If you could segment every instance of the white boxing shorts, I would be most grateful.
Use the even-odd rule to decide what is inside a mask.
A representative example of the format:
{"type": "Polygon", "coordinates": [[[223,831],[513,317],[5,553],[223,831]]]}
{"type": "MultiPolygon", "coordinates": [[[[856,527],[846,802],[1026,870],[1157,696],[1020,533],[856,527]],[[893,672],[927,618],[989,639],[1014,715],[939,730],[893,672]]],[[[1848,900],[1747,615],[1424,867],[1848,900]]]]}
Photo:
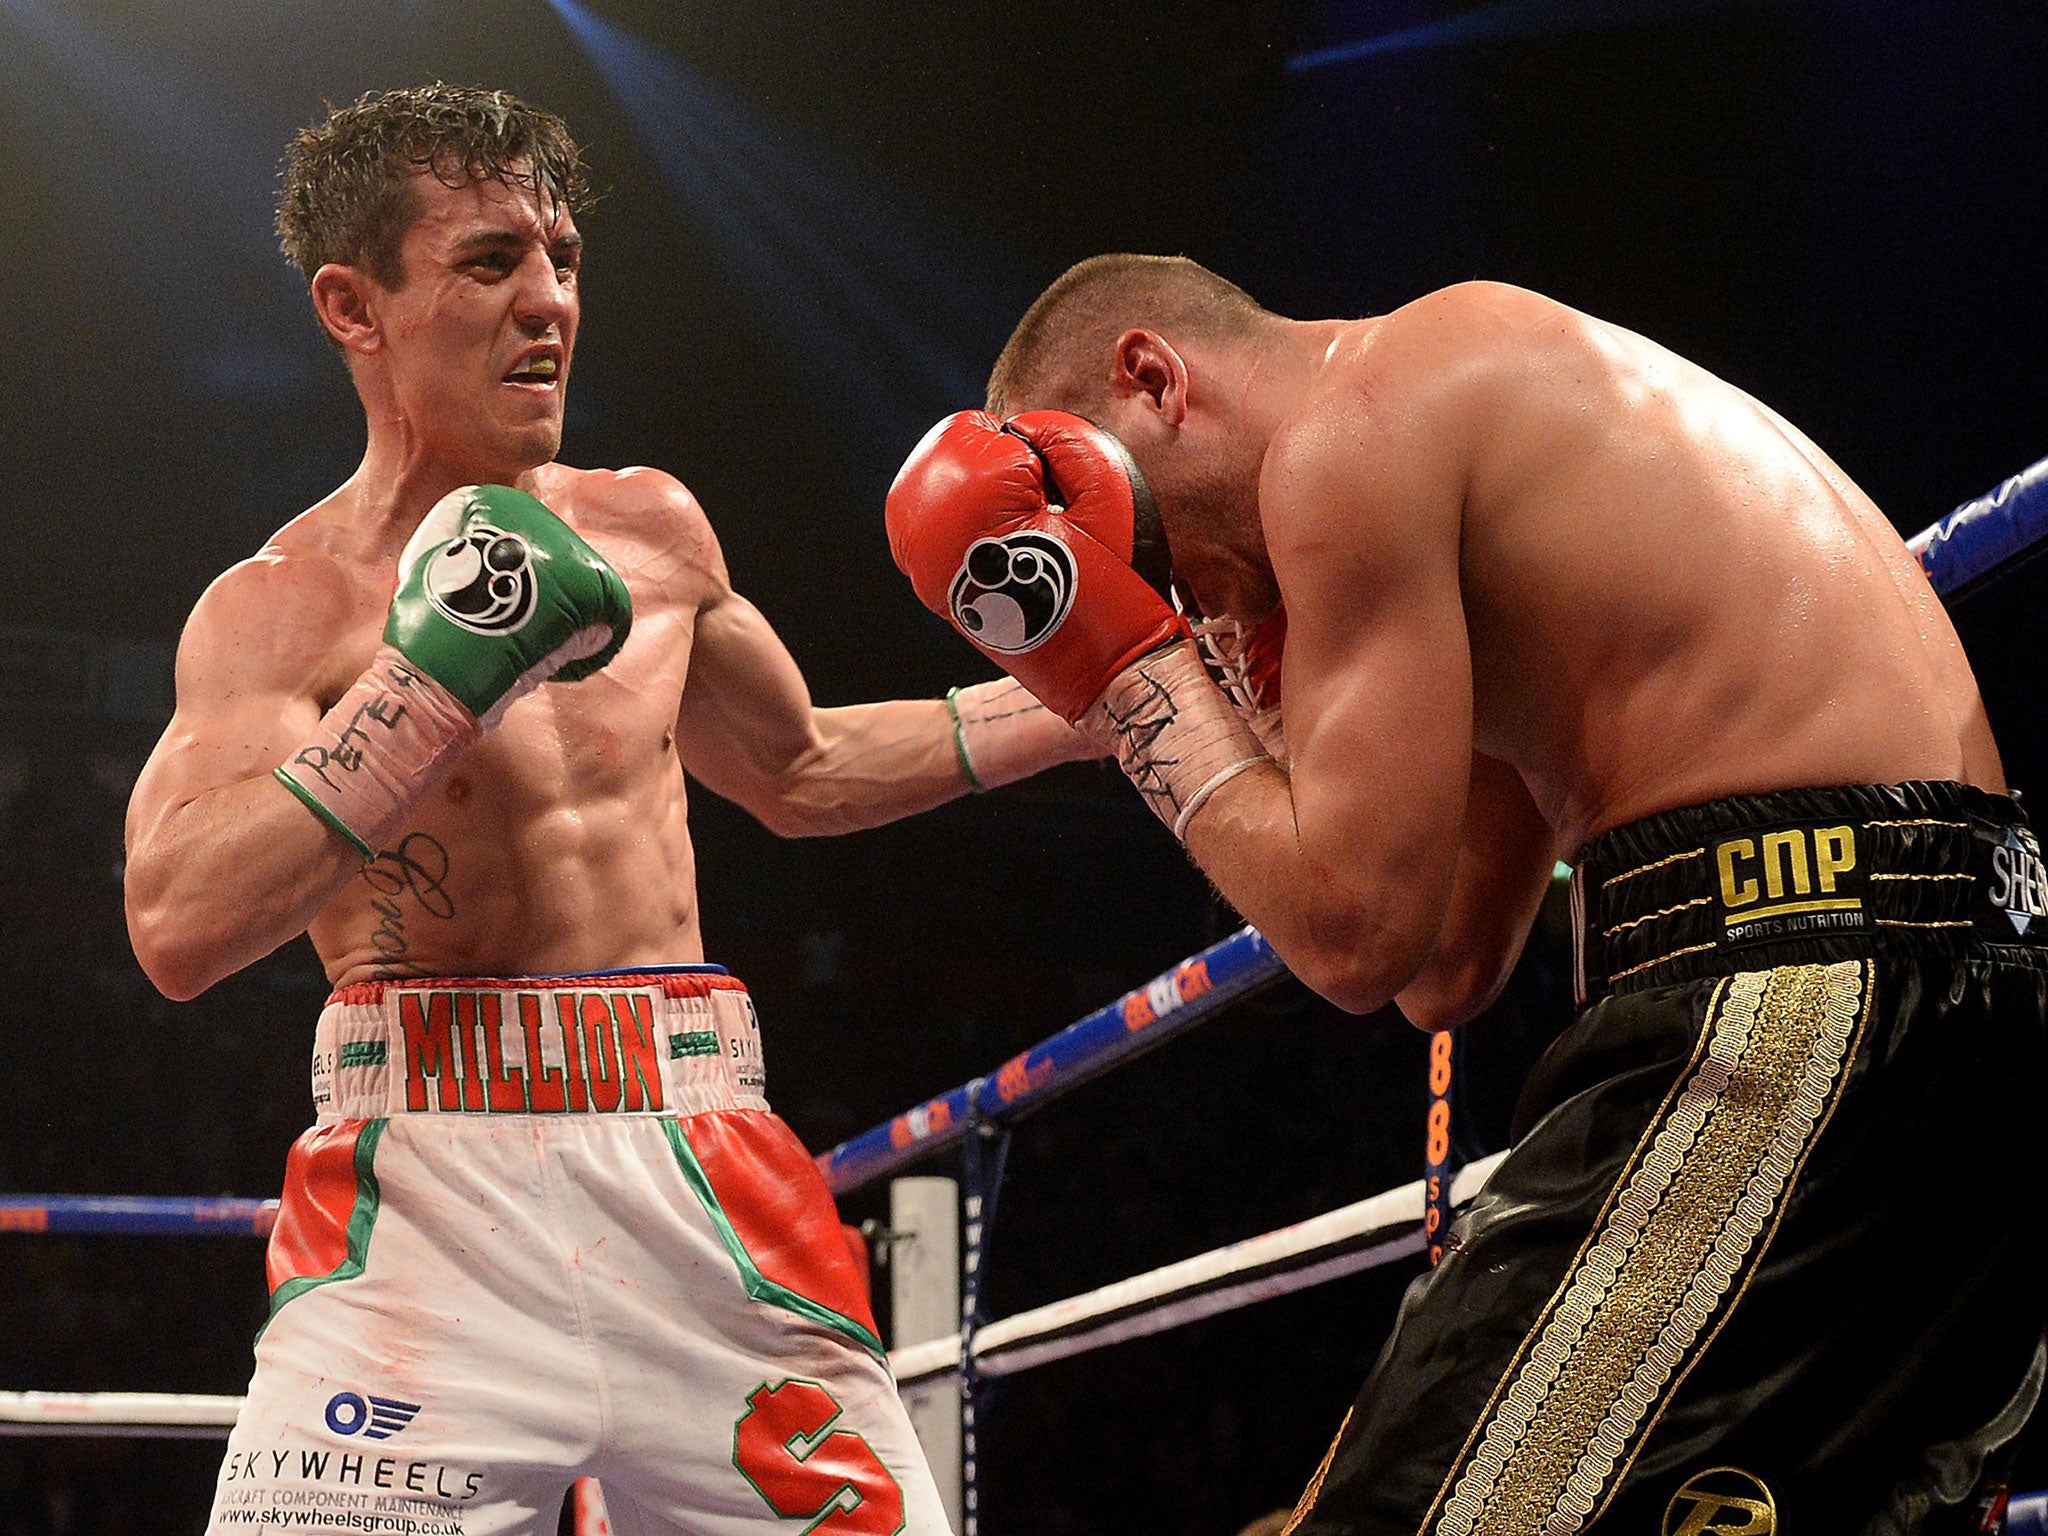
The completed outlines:
{"type": "Polygon", "coordinates": [[[717,967],[678,967],[570,978],[373,982],[336,991],[320,1016],[312,1073],[318,1120],[293,1146],[267,1264],[272,1306],[218,1484],[209,1532],[386,1532],[420,1536],[549,1535],[573,1478],[599,1477],[617,1534],[939,1536],[948,1529],[940,1500],[891,1377],[832,1200],[809,1154],[766,1104],[758,1028],[744,987],[717,967]]]}

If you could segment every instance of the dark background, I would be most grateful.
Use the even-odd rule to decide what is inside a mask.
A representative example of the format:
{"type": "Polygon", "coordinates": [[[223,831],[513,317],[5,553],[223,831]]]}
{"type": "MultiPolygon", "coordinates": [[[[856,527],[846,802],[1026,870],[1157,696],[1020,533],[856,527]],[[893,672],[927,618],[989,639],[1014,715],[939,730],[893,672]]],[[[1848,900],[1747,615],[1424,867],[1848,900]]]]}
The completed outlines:
{"type": "MultiPolygon", "coordinates": [[[[581,223],[591,244],[566,459],[671,468],[710,508],[738,583],[777,624],[823,703],[936,691],[984,672],[890,568],[879,517],[888,477],[930,420],[968,403],[1022,305],[1071,260],[1109,248],[1191,253],[1293,316],[1362,315],[1470,276],[1523,283],[1655,337],[1755,393],[1809,430],[1908,532],[2048,452],[2044,389],[2048,20],[2035,4],[1505,0],[1494,3],[995,4],[443,3],[439,0],[0,0],[0,312],[10,361],[0,431],[6,605],[0,667],[0,1190],[268,1195],[309,1109],[304,1058],[324,983],[302,943],[181,1006],[157,998],[129,955],[120,914],[121,808],[169,707],[169,646],[205,582],[354,468],[361,416],[268,232],[277,154],[326,99],[434,77],[508,87],[567,116],[610,193],[581,223]]],[[[1077,767],[901,826],[826,843],[783,844],[705,793],[696,806],[708,947],[756,988],[779,1108],[819,1148],[984,1069],[1232,927],[1161,831],[1107,771],[1077,767]]],[[[1396,1017],[1341,1017],[1288,984],[1044,1114],[1018,1137],[991,1261],[996,1316],[1369,1195],[1419,1173],[1424,1042],[1396,1017]]],[[[1365,1276],[1013,1379],[986,1418],[987,1528],[999,1533],[1224,1532],[1295,1497],[1377,1348],[1408,1269],[1365,1276]]],[[[264,1297],[254,1241],[0,1237],[0,1387],[240,1391],[264,1297]]],[[[198,1529],[218,1444],[0,1439],[0,1536],[198,1529]]],[[[2016,783],[2046,783],[2048,718],[2033,657],[2047,582],[2036,567],[1960,613],[2016,783]]],[[[1543,931],[1497,1012],[1470,1032],[1471,1139],[1497,1147],[1520,1072],[1566,1015],[1555,932],[1543,931]]]]}

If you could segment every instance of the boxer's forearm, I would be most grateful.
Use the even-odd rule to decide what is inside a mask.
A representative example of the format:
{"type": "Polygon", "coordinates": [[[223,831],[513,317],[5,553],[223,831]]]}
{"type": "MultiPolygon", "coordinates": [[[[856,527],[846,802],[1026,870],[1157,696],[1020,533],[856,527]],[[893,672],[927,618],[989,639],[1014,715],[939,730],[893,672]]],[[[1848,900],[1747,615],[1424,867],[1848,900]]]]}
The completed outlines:
{"type": "Polygon", "coordinates": [[[1483,952],[1471,945],[1440,941],[1418,972],[1400,990],[1392,1000],[1412,1025],[1429,1033],[1458,1027],[1482,1013],[1499,995],[1521,951],[1519,941],[1505,955],[1483,952]]]}
{"type": "Polygon", "coordinates": [[[999,688],[1016,699],[987,701],[988,685],[961,691],[954,703],[943,700],[898,700],[813,710],[814,744],[792,760],[754,810],[765,823],[784,837],[834,835],[876,826],[930,809],[974,790],[995,788],[1064,762],[1093,757],[1098,751],[1078,732],[1005,679],[999,688]]]}
{"type": "Polygon", "coordinates": [[[820,838],[880,825],[1062,764],[1099,756],[1091,742],[1009,679],[959,690],[950,704],[941,698],[900,698],[813,712],[815,744],[782,773],[771,802],[755,812],[784,838],[820,838]]]}
{"type": "Polygon", "coordinates": [[[124,879],[126,911],[131,942],[144,971],[161,991],[178,1001],[189,998],[296,937],[363,866],[361,855],[268,774],[214,790],[131,829],[124,879]]]}
{"type": "Polygon", "coordinates": [[[1301,981],[1336,1005],[1354,1013],[1369,1013],[1391,1002],[1427,959],[1441,913],[1416,909],[1409,892],[1392,882],[1369,899],[1344,881],[1300,839],[1289,780],[1277,767],[1261,764],[1223,785],[1187,826],[1185,842],[1190,855],[1243,917],[1260,931],[1301,981]]]}
{"type": "Polygon", "coordinates": [[[1517,961],[1552,879],[1554,832],[1540,812],[1518,772],[1498,759],[1473,753],[1464,824],[1445,916],[1425,963],[1394,1000],[1411,1023],[1430,1032],[1455,1027],[1477,1016],[1498,997],[1517,961]]]}
{"type": "Polygon", "coordinates": [[[953,746],[951,717],[942,700],[905,700],[814,710],[810,743],[768,776],[745,806],[779,835],[791,837],[835,835],[876,826],[932,808],[971,791],[953,746]]]}
{"type": "Polygon", "coordinates": [[[1370,847],[1373,828],[1340,822],[1326,829],[1323,843],[1304,836],[1293,778],[1270,759],[1257,737],[1212,682],[1190,643],[1158,649],[1119,674],[1081,722],[1083,729],[1111,750],[1134,787],[1236,909],[1261,931],[1300,979],[1340,1007],[1363,1013],[1383,1006],[1423,962],[1442,914],[1440,905],[1429,908],[1413,859],[1370,847]]]}
{"type": "Polygon", "coordinates": [[[1489,869],[1462,857],[1448,914],[1424,963],[1394,999],[1406,1018],[1418,1028],[1432,1032],[1459,1026],[1478,1016],[1498,998],[1520,957],[1549,879],[1548,851],[1535,879],[1488,879],[1489,869]]]}
{"type": "Polygon", "coordinates": [[[677,747],[687,771],[713,791],[737,803],[781,836],[827,836],[873,827],[1095,752],[1087,741],[1020,687],[1006,678],[957,690],[953,699],[894,700],[831,708],[816,707],[795,662],[758,609],[730,591],[701,613],[677,724],[677,747]]]}

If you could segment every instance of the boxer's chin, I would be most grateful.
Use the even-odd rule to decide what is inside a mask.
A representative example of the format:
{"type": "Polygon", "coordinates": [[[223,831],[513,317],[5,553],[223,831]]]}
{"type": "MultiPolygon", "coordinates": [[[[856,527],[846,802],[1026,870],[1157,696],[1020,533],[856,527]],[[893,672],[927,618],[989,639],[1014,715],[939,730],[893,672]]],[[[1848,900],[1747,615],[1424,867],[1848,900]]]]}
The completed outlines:
{"type": "Polygon", "coordinates": [[[501,456],[521,469],[532,469],[553,461],[560,452],[563,435],[562,424],[558,416],[524,423],[505,432],[499,445],[501,456]]]}

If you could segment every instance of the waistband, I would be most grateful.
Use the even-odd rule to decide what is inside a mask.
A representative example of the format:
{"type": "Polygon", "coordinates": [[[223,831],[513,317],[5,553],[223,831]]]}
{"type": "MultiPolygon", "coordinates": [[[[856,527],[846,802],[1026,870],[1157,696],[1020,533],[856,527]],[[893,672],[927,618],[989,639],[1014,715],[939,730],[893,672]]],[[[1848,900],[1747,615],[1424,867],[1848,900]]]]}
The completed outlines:
{"type": "Polygon", "coordinates": [[[1655,815],[1602,834],[1579,853],[1572,880],[1575,981],[1580,1006],[1611,993],[1782,962],[1753,952],[1767,944],[1797,944],[1815,959],[1863,955],[1875,939],[1914,939],[1957,947],[1973,942],[2048,945],[2048,878],[2038,845],[2016,800],[1952,782],[1918,781],[1898,784],[1825,787],[1733,797],[1655,815]]]}
{"type": "Polygon", "coordinates": [[[320,1013],[312,1065],[313,1098],[322,1120],[415,1114],[490,1115],[518,1114],[683,1115],[735,1108],[766,1109],[765,1071],[754,1007],[742,983],[715,967],[657,967],[578,976],[425,979],[357,984],[335,990],[320,1013]]]}

